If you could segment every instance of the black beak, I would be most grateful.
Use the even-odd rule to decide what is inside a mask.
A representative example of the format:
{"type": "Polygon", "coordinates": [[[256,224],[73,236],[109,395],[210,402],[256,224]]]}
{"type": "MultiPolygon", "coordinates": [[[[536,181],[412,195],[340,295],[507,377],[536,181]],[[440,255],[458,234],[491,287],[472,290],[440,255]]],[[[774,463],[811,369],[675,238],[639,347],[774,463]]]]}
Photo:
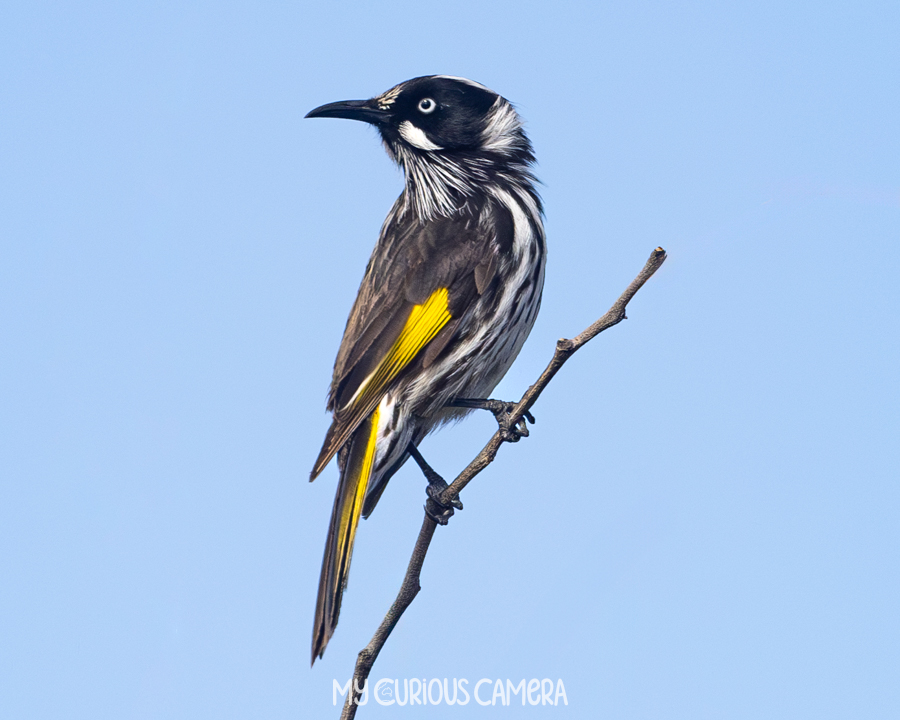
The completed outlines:
{"type": "Polygon", "coordinates": [[[377,108],[373,100],[352,100],[331,103],[320,106],[307,113],[306,118],[322,117],[343,118],[362,121],[377,125],[387,123],[390,116],[388,112],[377,108]]]}

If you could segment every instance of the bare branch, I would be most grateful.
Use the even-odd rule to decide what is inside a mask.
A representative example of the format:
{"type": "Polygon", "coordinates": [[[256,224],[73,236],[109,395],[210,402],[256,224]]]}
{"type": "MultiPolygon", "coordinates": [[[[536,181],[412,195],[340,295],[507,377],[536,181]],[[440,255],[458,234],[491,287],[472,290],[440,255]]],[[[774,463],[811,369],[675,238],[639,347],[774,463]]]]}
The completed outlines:
{"type": "MultiPolygon", "coordinates": [[[[355,716],[360,693],[356,689],[364,687],[376,658],[402,615],[418,594],[421,569],[437,524],[426,514],[398,595],[369,644],[358,655],[351,687],[342,710],[341,720],[352,720],[355,716]]],[[[653,252],[642,270],[606,314],[573,339],[560,339],[550,362],[537,380],[516,404],[509,417],[509,426],[514,427],[532,407],[557,372],[576,351],[599,334],[626,319],[626,307],[635,294],[659,268],[667,257],[663,248],[658,247],[653,252]]],[[[443,492],[440,502],[445,506],[458,497],[463,488],[494,460],[499,449],[508,436],[498,430],[480,452],[443,492]]]]}
{"type": "Polygon", "coordinates": [[[423,563],[437,524],[426,514],[419,534],[403,581],[399,593],[370,642],[358,655],[352,684],[342,711],[341,718],[353,719],[358,705],[350,700],[360,696],[356,689],[362,689],[377,656],[405,610],[412,602],[420,590],[419,579],[423,563]]]}

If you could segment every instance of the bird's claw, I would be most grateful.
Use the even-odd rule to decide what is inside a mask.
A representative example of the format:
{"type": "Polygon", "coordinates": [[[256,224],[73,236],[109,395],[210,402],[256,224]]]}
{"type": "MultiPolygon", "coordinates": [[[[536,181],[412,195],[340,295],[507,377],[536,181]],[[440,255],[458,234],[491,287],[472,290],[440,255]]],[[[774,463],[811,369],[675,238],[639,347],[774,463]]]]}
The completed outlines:
{"type": "Polygon", "coordinates": [[[452,406],[487,410],[493,414],[498,424],[502,439],[506,442],[518,442],[521,438],[529,436],[528,423],[535,424],[535,418],[527,409],[515,423],[510,423],[510,417],[515,409],[517,403],[491,399],[460,399],[450,402],[452,406]]]}
{"type": "Polygon", "coordinates": [[[533,423],[536,421],[531,413],[527,411],[514,423],[510,423],[510,417],[515,407],[515,403],[504,403],[505,407],[493,413],[497,420],[502,437],[505,442],[518,442],[521,438],[529,436],[528,422],[533,423]]]}
{"type": "Polygon", "coordinates": [[[410,455],[420,467],[428,482],[426,489],[427,498],[424,508],[427,516],[439,525],[446,525],[454,513],[454,509],[462,510],[463,506],[458,497],[444,503],[443,494],[448,486],[441,476],[427,463],[414,444],[410,443],[407,449],[410,455]]]}
{"type": "Polygon", "coordinates": [[[427,515],[439,525],[447,525],[450,517],[454,515],[454,509],[463,510],[463,505],[458,497],[453,499],[447,504],[443,502],[442,497],[443,493],[448,487],[447,483],[439,477],[436,478],[429,478],[429,483],[426,489],[428,497],[425,504],[425,511],[427,515]]]}

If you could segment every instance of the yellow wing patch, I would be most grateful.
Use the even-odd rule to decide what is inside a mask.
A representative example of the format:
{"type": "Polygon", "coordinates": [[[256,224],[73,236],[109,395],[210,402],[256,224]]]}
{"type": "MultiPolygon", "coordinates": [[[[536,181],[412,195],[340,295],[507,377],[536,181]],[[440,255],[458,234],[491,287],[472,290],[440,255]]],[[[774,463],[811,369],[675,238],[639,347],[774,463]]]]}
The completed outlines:
{"type": "Polygon", "coordinates": [[[377,407],[388,385],[447,324],[452,318],[448,308],[449,294],[448,288],[439,288],[424,302],[412,308],[403,328],[389,350],[368,377],[364,379],[355,393],[338,411],[340,422],[333,425],[311,473],[311,480],[317,476],[334,455],[377,407]]]}
{"type": "Polygon", "coordinates": [[[396,377],[451,319],[448,305],[449,293],[447,288],[439,288],[424,303],[414,306],[406,323],[400,334],[387,354],[372,373],[362,382],[358,390],[345,406],[365,406],[373,400],[377,400],[388,383],[396,377]]]}

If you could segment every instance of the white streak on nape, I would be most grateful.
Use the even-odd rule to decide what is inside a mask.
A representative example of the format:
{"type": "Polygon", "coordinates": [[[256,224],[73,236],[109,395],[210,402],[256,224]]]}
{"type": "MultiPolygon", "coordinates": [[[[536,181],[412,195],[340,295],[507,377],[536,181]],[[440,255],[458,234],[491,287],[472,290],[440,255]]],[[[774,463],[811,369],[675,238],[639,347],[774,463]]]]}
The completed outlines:
{"type": "Polygon", "coordinates": [[[439,75],[435,78],[450,80],[459,82],[496,94],[496,93],[485,86],[479,83],[463,77],[446,75],[439,75]]]}
{"type": "Polygon", "coordinates": [[[491,193],[505,206],[512,216],[514,228],[513,253],[518,261],[528,246],[534,239],[531,225],[523,207],[510,193],[499,187],[491,188],[491,193]]]}
{"type": "Polygon", "coordinates": [[[429,151],[440,150],[444,148],[435,144],[427,137],[424,131],[417,127],[407,120],[402,122],[399,127],[400,134],[406,142],[419,149],[429,151]]]}
{"type": "Polygon", "coordinates": [[[534,199],[529,193],[524,191],[520,188],[516,188],[514,191],[516,196],[527,208],[530,216],[535,226],[540,229],[540,232],[543,233],[543,224],[541,218],[540,212],[534,199]]]}
{"type": "Polygon", "coordinates": [[[521,128],[521,121],[516,112],[508,102],[499,96],[492,108],[486,125],[482,135],[483,149],[501,152],[506,152],[522,141],[517,134],[521,128]]]}

